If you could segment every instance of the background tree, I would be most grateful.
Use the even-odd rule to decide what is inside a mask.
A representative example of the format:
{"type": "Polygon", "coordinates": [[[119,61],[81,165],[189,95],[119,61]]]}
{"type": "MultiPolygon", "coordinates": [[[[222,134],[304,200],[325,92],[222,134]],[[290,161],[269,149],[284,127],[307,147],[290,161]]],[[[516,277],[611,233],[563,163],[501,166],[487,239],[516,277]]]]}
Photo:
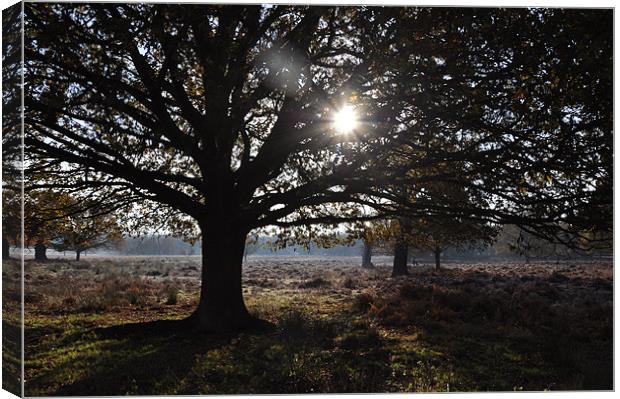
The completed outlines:
{"type": "Polygon", "coordinates": [[[24,232],[25,238],[24,247],[34,247],[34,260],[43,261],[47,260],[46,252],[52,241],[60,232],[66,219],[64,213],[67,206],[67,197],[52,191],[44,191],[42,192],[30,192],[24,198],[24,232]]]}
{"type": "MultiPolygon", "coordinates": [[[[65,214],[70,208],[70,202],[67,196],[50,190],[43,191],[33,191],[24,196],[23,211],[23,233],[24,239],[23,244],[24,248],[34,248],[34,258],[39,261],[47,260],[46,252],[51,242],[63,228],[65,221],[65,214]]],[[[2,216],[3,232],[3,242],[5,238],[9,244],[18,246],[21,241],[22,215],[21,196],[12,194],[13,190],[7,189],[3,197],[3,212],[2,216]]]]}
{"type": "Polygon", "coordinates": [[[373,247],[373,243],[368,237],[364,237],[362,240],[363,245],[362,250],[362,268],[369,269],[374,269],[374,264],[372,263],[373,247]]]}
{"type": "Polygon", "coordinates": [[[392,276],[408,275],[407,262],[408,264],[411,223],[410,219],[403,217],[379,220],[373,222],[371,226],[367,226],[366,233],[368,237],[372,237],[372,241],[375,248],[382,248],[385,252],[393,255],[393,259],[392,276]]]}
{"type": "Polygon", "coordinates": [[[493,243],[499,229],[476,220],[450,219],[443,219],[435,217],[431,219],[422,218],[415,221],[412,228],[410,245],[419,249],[429,250],[433,253],[435,261],[435,269],[440,270],[440,264],[441,254],[449,248],[484,248],[493,243]]]}
{"type": "Polygon", "coordinates": [[[362,245],[361,251],[362,261],[361,267],[365,269],[374,269],[374,265],[372,262],[373,250],[376,238],[373,229],[373,222],[362,222],[347,225],[347,237],[353,242],[361,239],[362,245]]]}
{"type": "MultiPolygon", "coordinates": [[[[440,270],[441,253],[450,248],[462,249],[467,247],[472,248],[483,248],[493,243],[499,231],[499,227],[476,217],[476,213],[464,213],[459,216],[437,215],[410,219],[405,233],[411,246],[420,249],[426,249],[433,253],[435,260],[435,269],[440,270]]],[[[476,204],[481,199],[465,186],[451,185],[441,182],[433,182],[420,187],[415,201],[424,198],[428,201],[444,204],[452,209],[461,209],[465,210],[482,208],[484,204],[476,204]]],[[[445,174],[452,173],[446,167],[435,167],[445,174]]],[[[460,167],[460,163],[456,163],[455,167],[460,167]]],[[[437,173],[435,170],[430,173],[437,173]]]]}
{"type": "Polygon", "coordinates": [[[259,238],[260,238],[258,234],[253,234],[247,236],[245,243],[243,257],[244,255],[244,261],[247,261],[247,256],[253,254],[258,250],[259,246],[259,238]]]}
{"type": "Polygon", "coordinates": [[[75,251],[76,255],[76,260],[79,261],[81,253],[88,250],[97,248],[106,247],[119,243],[122,238],[122,231],[116,220],[112,215],[106,214],[101,214],[79,213],[81,214],[72,215],[63,220],[63,226],[51,242],[54,249],[60,252],[65,251],[75,251]]]}

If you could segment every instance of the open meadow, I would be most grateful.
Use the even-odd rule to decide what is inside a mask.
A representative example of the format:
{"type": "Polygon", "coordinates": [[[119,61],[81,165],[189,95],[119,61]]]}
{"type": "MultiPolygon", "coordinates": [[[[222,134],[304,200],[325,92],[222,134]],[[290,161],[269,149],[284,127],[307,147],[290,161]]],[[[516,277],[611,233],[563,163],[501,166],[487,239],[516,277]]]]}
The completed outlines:
{"type": "MultiPolygon", "coordinates": [[[[613,270],[611,261],[518,262],[457,264],[449,262],[438,272],[429,263],[410,267],[410,276],[391,278],[391,257],[375,257],[375,270],[361,269],[359,257],[249,257],[244,263],[243,292],[250,312],[274,324],[263,330],[227,335],[196,333],[182,320],[196,308],[200,281],[200,257],[87,257],[80,261],[54,258],[46,262],[26,261],[25,270],[25,395],[30,396],[76,395],[364,392],[562,390],[613,389],[613,270]]],[[[19,308],[19,262],[3,261],[5,341],[20,327],[11,311],[19,308]]],[[[17,367],[8,350],[4,351],[5,367],[17,367]]]]}

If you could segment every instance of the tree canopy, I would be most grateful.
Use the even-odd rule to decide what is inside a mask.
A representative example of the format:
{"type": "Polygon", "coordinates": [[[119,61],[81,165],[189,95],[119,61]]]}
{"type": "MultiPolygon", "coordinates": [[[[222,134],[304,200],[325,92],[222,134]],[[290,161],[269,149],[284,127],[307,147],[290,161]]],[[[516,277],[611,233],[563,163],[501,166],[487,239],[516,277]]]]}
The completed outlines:
{"type": "MultiPolygon", "coordinates": [[[[408,191],[401,191],[405,196],[429,183],[439,182],[464,188],[474,206],[455,213],[463,216],[478,215],[488,220],[529,225],[530,231],[558,239],[566,233],[565,228],[576,230],[592,228],[611,229],[609,214],[597,214],[601,198],[598,192],[610,187],[612,142],[610,14],[593,10],[435,9],[396,9],[391,10],[390,40],[374,57],[385,65],[384,98],[400,110],[395,127],[402,132],[400,149],[392,153],[393,162],[399,163],[410,177],[408,191]]],[[[437,207],[439,217],[453,209],[429,197],[425,201],[429,208],[437,207]]],[[[416,206],[424,200],[418,195],[416,206]]]]}

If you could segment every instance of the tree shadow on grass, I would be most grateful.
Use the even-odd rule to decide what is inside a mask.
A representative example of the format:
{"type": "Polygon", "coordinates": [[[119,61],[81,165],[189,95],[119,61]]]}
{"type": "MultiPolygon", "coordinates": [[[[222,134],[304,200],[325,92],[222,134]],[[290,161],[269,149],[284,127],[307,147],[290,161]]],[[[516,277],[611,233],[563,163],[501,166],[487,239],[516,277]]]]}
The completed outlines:
{"type": "Polygon", "coordinates": [[[13,313],[13,320],[7,320],[7,310],[5,307],[2,322],[2,388],[18,396],[22,395],[21,394],[21,328],[20,324],[15,321],[20,319],[13,313]]]}
{"type": "Polygon", "coordinates": [[[81,395],[80,396],[166,393],[173,383],[184,377],[193,366],[196,356],[220,347],[226,343],[229,337],[202,334],[192,330],[185,320],[162,320],[91,329],[67,336],[60,343],[64,352],[56,357],[56,363],[52,369],[29,382],[35,391],[29,394],[37,394],[39,389],[48,389],[47,394],[65,396],[81,395]]]}
{"type": "Polygon", "coordinates": [[[368,326],[360,325],[343,332],[341,322],[317,320],[300,313],[285,314],[273,329],[224,335],[206,334],[196,330],[184,320],[168,320],[129,324],[89,330],[79,336],[73,335],[74,342],[67,342],[63,350],[67,354],[46,372],[29,382],[34,388],[28,394],[72,396],[110,395],[199,394],[296,393],[325,392],[381,392],[389,372],[389,355],[380,336],[368,326]]]}
{"type": "MultiPolygon", "coordinates": [[[[435,369],[450,369],[455,375],[450,384],[452,389],[504,391],[516,389],[531,390],[597,390],[613,388],[612,309],[609,303],[612,294],[611,283],[575,279],[556,273],[550,275],[505,277],[487,273],[473,272],[458,276],[453,273],[429,282],[410,281],[400,289],[399,293],[387,300],[386,310],[379,316],[382,325],[399,328],[415,325],[420,333],[420,341],[441,355],[432,360],[435,369]]],[[[401,360],[407,367],[416,368],[417,356],[404,353],[401,360]]]]}

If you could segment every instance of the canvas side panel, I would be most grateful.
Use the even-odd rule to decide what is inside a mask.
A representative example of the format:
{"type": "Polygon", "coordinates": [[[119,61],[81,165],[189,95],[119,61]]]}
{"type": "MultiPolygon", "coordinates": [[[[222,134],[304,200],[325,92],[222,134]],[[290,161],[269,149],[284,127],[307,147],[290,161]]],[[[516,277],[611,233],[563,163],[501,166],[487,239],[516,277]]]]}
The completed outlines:
{"type": "Polygon", "coordinates": [[[22,4],[18,3],[2,11],[2,164],[2,361],[2,389],[22,397],[21,377],[23,372],[22,363],[23,344],[22,325],[23,274],[22,193],[22,170],[23,162],[22,139],[22,117],[21,113],[22,99],[22,4]]]}

